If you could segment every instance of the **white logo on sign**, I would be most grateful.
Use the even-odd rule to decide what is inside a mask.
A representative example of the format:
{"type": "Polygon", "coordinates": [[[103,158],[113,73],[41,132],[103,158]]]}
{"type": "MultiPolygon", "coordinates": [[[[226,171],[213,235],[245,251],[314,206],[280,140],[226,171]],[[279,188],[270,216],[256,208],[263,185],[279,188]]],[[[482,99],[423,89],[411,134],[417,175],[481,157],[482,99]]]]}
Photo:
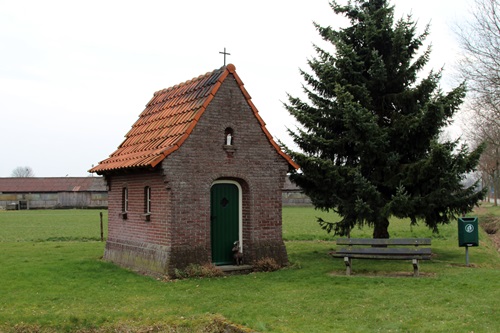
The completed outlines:
{"type": "Polygon", "coordinates": [[[468,233],[472,233],[474,230],[474,226],[471,224],[467,224],[465,227],[465,231],[468,233]]]}

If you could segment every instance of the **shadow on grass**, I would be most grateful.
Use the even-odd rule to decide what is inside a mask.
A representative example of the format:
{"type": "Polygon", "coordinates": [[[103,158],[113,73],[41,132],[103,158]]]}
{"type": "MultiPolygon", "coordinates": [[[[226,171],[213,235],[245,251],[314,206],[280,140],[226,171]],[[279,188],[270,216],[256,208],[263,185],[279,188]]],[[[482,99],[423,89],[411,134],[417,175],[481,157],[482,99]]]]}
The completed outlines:
{"type": "Polygon", "coordinates": [[[375,271],[363,269],[354,272],[349,276],[347,276],[345,271],[334,271],[328,274],[331,276],[345,276],[350,278],[361,277],[368,277],[379,278],[377,277],[392,278],[433,278],[437,277],[437,273],[420,272],[418,277],[413,277],[413,272],[401,271],[375,271]]]}

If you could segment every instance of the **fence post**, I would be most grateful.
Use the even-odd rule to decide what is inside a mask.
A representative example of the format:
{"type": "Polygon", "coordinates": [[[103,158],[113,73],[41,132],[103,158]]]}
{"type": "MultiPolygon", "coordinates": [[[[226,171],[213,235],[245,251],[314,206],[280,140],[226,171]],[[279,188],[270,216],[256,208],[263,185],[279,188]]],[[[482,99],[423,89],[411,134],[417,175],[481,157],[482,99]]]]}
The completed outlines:
{"type": "Polygon", "coordinates": [[[100,212],[100,227],[101,237],[101,241],[105,240],[104,239],[103,234],[103,214],[104,213],[100,212]]]}

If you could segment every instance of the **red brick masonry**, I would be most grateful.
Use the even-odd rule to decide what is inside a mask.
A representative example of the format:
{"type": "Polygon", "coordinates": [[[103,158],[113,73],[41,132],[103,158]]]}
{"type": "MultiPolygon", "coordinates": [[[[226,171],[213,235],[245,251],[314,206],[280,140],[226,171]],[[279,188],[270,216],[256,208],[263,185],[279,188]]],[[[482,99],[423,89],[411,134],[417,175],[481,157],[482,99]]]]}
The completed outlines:
{"type": "MultiPolygon", "coordinates": [[[[109,230],[104,259],[151,275],[172,274],[175,268],[182,268],[191,263],[203,264],[211,262],[210,213],[210,190],[213,183],[219,180],[234,180],[242,187],[242,239],[245,264],[266,257],[274,258],[281,266],[287,264],[287,254],[282,238],[282,191],[287,171],[297,165],[280,151],[265,128],[240,80],[235,73],[229,73],[224,79],[189,134],[176,149],[155,166],[100,169],[93,170],[106,175],[109,191],[109,230]],[[144,189],[147,185],[151,188],[151,215],[146,215],[144,211],[144,189]],[[126,216],[122,212],[122,190],[125,186],[128,190],[128,210],[126,216]],[[227,128],[233,131],[232,146],[225,145],[227,128]]],[[[180,84],[176,89],[184,87],[180,84]]]]}

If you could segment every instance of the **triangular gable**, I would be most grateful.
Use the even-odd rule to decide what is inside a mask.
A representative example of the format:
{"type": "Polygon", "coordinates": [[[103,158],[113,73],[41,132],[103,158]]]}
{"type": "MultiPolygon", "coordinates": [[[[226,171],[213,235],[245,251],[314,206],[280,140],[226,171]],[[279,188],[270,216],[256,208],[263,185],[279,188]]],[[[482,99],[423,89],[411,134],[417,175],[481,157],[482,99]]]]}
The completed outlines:
{"type": "Polygon", "coordinates": [[[219,69],[175,86],[156,92],[129,132],[125,135],[125,139],[114,153],[90,170],[99,174],[121,169],[138,168],[151,168],[157,165],[170,154],[178,149],[189,136],[200,118],[224,81],[229,74],[233,75],[267,138],[280,155],[294,168],[298,168],[297,164],[286,154],[281,150],[267,130],[264,123],[245,88],[243,83],[235,71],[235,66],[230,64],[219,69]]]}

